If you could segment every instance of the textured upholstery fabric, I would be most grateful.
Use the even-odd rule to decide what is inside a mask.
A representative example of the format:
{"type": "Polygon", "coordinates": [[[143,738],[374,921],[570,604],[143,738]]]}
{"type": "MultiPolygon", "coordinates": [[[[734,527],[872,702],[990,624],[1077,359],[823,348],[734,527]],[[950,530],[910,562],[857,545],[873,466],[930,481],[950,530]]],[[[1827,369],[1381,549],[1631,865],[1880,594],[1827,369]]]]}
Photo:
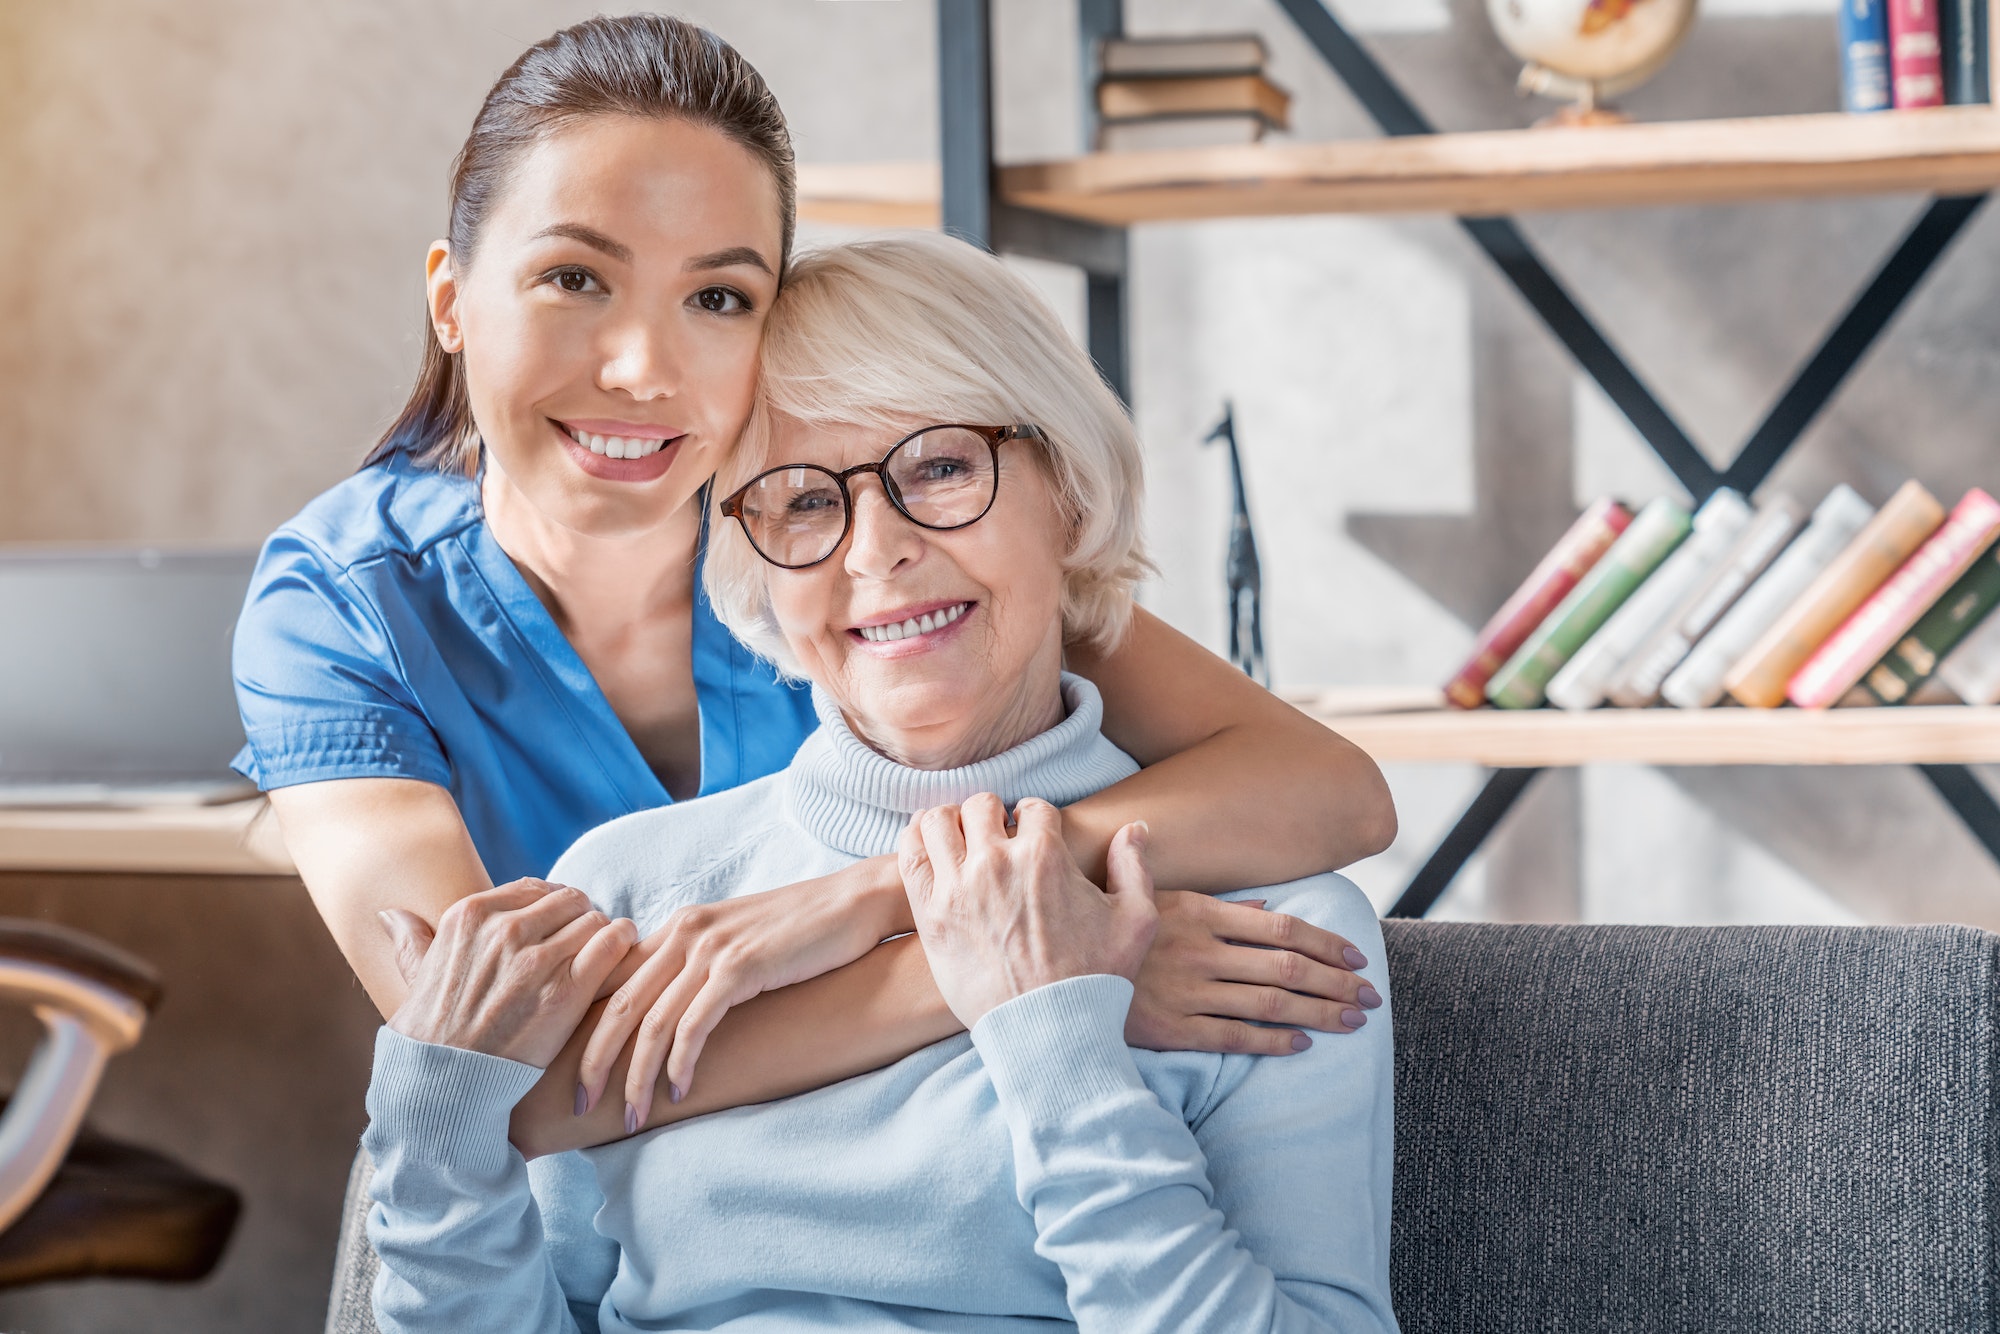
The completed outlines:
{"type": "Polygon", "coordinates": [[[1994,1329],[1994,936],[1967,928],[1694,928],[1465,925],[1391,922],[1387,937],[1397,1013],[1397,1161],[1391,1261],[1396,1310],[1407,1334],[1485,1334],[1493,1330],[1674,1332],[1968,1331],[1994,1329]]]}
{"type": "MultiPolygon", "coordinates": [[[[1396,1178],[1391,1264],[1396,1311],[1406,1334],[1490,1334],[1494,1331],[1800,1334],[1834,1331],[2000,1331],[1994,1178],[2000,1159],[1994,1018],[1998,937],[1968,928],[1627,927],[1386,923],[1396,1007],[1396,1178]]],[[[366,1159],[357,1159],[338,1258],[327,1334],[375,1334],[368,1305],[375,1264],[363,1230],[366,1159]]]]}
{"type": "Polygon", "coordinates": [[[372,1290],[379,1262],[365,1232],[369,1201],[368,1190],[374,1167],[365,1151],[358,1150],[350,1172],[336,1252],[330,1301],[324,1334],[379,1334],[372,1309],[372,1290]]]}

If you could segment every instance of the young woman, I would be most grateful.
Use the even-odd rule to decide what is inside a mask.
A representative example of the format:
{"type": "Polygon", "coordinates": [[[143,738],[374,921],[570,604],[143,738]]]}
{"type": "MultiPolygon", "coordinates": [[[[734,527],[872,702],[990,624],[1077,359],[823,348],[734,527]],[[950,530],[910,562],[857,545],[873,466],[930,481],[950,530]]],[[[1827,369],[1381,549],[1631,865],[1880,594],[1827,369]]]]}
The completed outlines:
{"type": "MultiPolygon", "coordinates": [[[[398,908],[432,924],[453,903],[498,883],[543,875],[575,837],[608,820],[781,770],[816,723],[809,700],[725,632],[701,592],[705,483],[726,459],[751,410],[762,325],[790,256],[793,158],[780,110],[756,72],[713,34],[657,14],[580,23],[529,49],[493,87],[452,170],[449,226],[427,262],[430,336],[411,400],[359,473],[317,499],[267,542],[237,633],[234,669],[249,742],[237,766],[268,792],[306,886],[370,996],[386,1016],[406,995],[382,912],[398,908]]],[[[594,1106],[635,1031],[625,1093],[627,1126],[837,1080],[935,1040],[939,1014],[819,1004],[845,986],[878,997],[935,996],[919,950],[872,951],[910,923],[894,859],[878,856],[826,877],[687,914],[635,949],[580,1067],[575,1110],[594,1106]],[[695,1057],[725,1014],[731,1015],[702,1068],[712,1099],[688,1101],[695,1057]],[[758,1020],[780,987],[805,1024],[758,1020]]],[[[1395,820],[1381,776],[1365,756],[1144,613],[1115,652],[1074,647],[1068,663],[1103,692],[1106,735],[1146,768],[1064,809],[1063,836],[1085,871],[1101,878],[1112,833],[1134,819],[1151,822],[1153,869],[1161,888],[1212,891],[1284,881],[1342,865],[1387,846],[1395,820]]],[[[1139,1002],[1134,1021],[1153,1044],[1288,1052],[1296,1033],[1241,1020],[1309,1026],[1356,992],[1360,953],[1279,914],[1211,901],[1172,944],[1181,982],[1139,1002]],[[1297,991],[1266,987],[1260,944],[1300,951],[1297,991]]]]}

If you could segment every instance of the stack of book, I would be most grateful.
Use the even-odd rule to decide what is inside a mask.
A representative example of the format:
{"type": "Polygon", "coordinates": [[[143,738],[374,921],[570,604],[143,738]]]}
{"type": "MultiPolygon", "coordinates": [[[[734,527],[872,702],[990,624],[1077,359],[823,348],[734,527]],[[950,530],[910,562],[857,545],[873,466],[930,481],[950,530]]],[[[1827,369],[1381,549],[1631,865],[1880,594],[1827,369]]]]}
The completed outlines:
{"type": "Polygon", "coordinates": [[[1851,113],[1988,102],[1992,40],[1990,0],[1840,0],[1839,23],[1844,105],[1851,113]]]}
{"type": "Polygon", "coordinates": [[[1099,121],[1096,149],[1107,152],[1200,147],[1258,142],[1268,130],[1288,127],[1290,95],[1265,76],[1266,49],[1255,34],[1217,36],[1117,38],[1105,40],[1100,49],[1100,77],[1095,91],[1099,121]]]}
{"type": "Polygon", "coordinates": [[[1987,706],[2000,699],[2000,502],[1975,487],[1949,511],[1913,479],[1877,510],[1846,485],[1834,488],[1811,513],[1784,495],[1755,508],[1738,492],[1720,488],[1695,512],[1671,498],[1657,499],[1636,512],[1613,499],[1600,500],[1585,512],[1481,631],[1473,654],[1444,689],[1454,706],[1595,708],[1600,705],[1706,707],[1731,699],[1744,706],[1822,708],[1837,704],[1901,705],[1921,696],[1987,706]]]}

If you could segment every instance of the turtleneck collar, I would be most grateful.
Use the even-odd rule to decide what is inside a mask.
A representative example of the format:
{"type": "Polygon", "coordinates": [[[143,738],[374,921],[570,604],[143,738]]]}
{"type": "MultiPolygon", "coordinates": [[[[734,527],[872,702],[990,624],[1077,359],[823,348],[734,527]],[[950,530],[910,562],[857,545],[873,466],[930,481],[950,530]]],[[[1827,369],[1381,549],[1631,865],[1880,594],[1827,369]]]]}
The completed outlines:
{"type": "Polygon", "coordinates": [[[795,820],[822,842],[851,856],[865,857],[892,853],[912,814],[937,805],[960,802],[980,792],[995,792],[1010,808],[1024,797],[1039,797],[1059,806],[1074,802],[1139,771],[1135,762],[1101,735],[1102,705],[1098,690],[1084,678],[1064,672],[1060,683],[1066,715],[1058,725],[1005,752],[967,766],[945,770],[920,770],[899,764],[871,749],[854,735],[831,697],[815,686],[812,696],[821,727],[803,744],[787,773],[789,803],[795,820]]]}

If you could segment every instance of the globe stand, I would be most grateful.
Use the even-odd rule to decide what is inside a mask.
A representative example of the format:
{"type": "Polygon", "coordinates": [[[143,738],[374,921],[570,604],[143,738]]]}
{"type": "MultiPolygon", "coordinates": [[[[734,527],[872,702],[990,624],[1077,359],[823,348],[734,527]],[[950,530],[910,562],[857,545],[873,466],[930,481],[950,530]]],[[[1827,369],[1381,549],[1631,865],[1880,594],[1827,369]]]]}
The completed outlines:
{"type": "Polygon", "coordinates": [[[1581,79],[1561,74],[1531,61],[1522,70],[1516,87],[1523,94],[1573,101],[1535,122],[1535,128],[1563,128],[1630,124],[1631,117],[1602,100],[1602,87],[1598,81],[1581,79]]]}

